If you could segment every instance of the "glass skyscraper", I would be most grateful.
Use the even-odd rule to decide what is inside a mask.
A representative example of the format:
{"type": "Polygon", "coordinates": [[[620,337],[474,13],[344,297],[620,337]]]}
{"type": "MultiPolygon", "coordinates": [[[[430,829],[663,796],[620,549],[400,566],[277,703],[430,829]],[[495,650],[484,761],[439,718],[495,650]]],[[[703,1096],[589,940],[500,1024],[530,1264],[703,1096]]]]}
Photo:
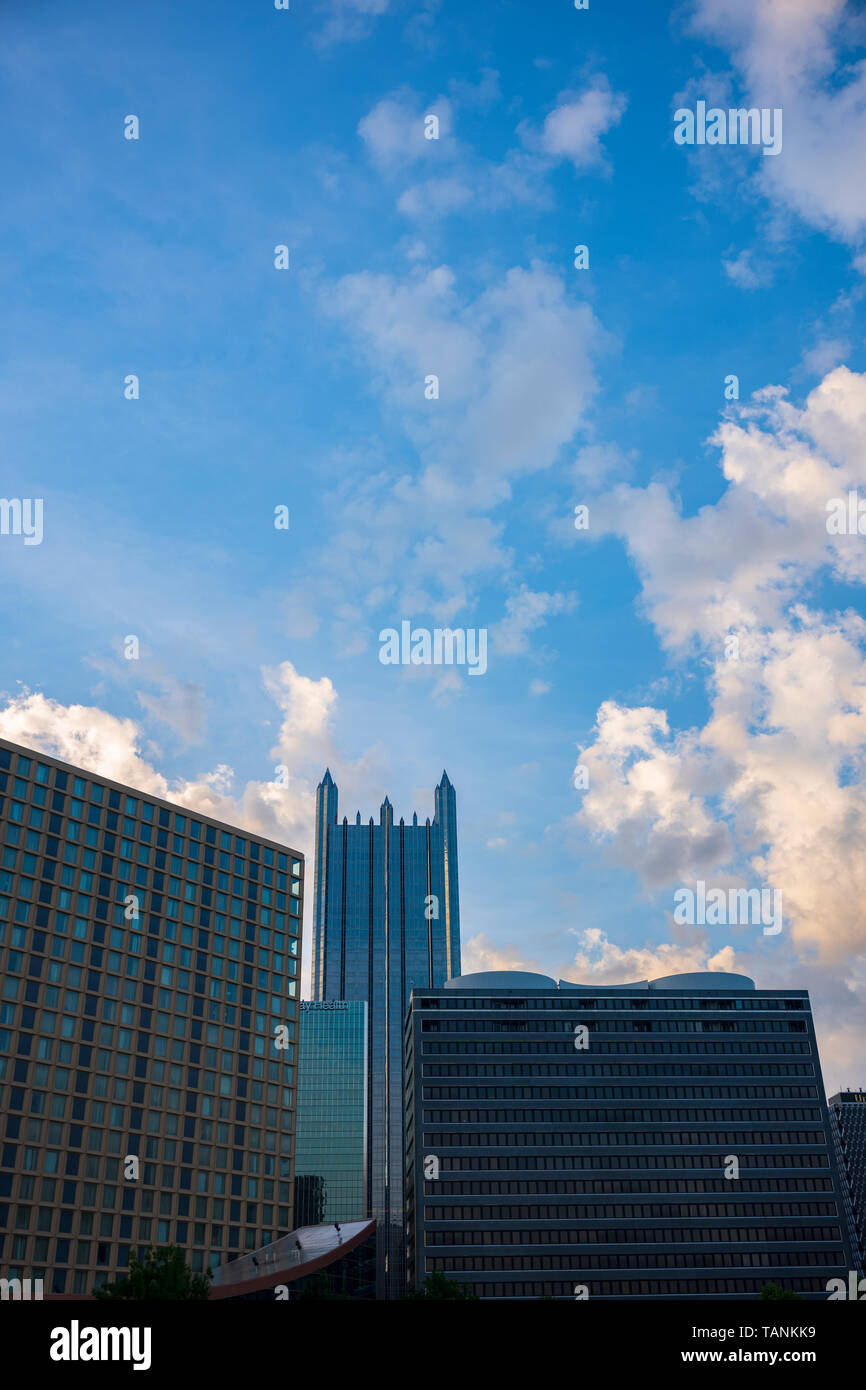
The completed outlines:
{"type": "Polygon", "coordinates": [[[359,1221],[366,1213],[367,1107],[367,1004],[362,1001],[301,1002],[299,1021],[294,1227],[359,1221]]]}
{"type": "Polygon", "coordinates": [[[842,1203],[808,995],[803,989],[758,990],[748,977],[723,973],[687,974],[622,986],[582,986],[516,971],[465,976],[439,991],[415,990],[407,1023],[407,1233],[412,1284],[440,1271],[486,1299],[755,1298],[770,1281],[811,1298],[827,1298],[827,1281],[850,1269],[842,1203]]]}
{"type": "Polygon", "coordinates": [[[313,993],[317,1000],[365,1000],[368,1006],[368,1058],[369,1062],[367,1212],[377,1219],[379,1231],[379,1289],[381,1298],[403,1291],[404,1242],[403,1237],[403,1023],[412,989],[435,988],[460,972],[456,796],[445,772],[435,792],[434,820],[395,823],[389,799],[381,806],[379,823],[338,820],[338,790],[328,770],[317,790],[315,907],[313,951],[313,993]]]}
{"type": "Polygon", "coordinates": [[[125,1274],[132,1252],[171,1243],[182,1246],[198,1271],[266,1244],[291,1229],[297,984],[304,873],[303,858],[290,849],[25,748],[0,741],[0,1278],[43,1278],[46,1292],[80,1294],[125,1274]]]}

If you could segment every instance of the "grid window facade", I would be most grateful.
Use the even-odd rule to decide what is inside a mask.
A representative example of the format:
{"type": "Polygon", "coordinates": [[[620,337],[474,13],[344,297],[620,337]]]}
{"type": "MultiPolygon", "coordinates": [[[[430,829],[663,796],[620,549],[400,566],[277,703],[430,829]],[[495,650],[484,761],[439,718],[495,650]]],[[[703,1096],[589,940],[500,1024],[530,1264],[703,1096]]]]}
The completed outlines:
{"type": "Polygon", "coordinates": [[[0,1271],[5,1278],[43,1278],[46,1291],[79,1295],[126,1271],[131,1253],[171,1242],[183,1246],[194,1269],[202,1270],[266,1243],[291,1228],[297,1017],[304,864],[299,853],[0,740],[0,1271]]]}
{"type": "Polygon", "coordinates": [[[719,976],[665,982],[597,990],[540,979],[540,988],[476,990],[470,978],[439,990],[415,990],[406,1023],[407,1283],[417,1286],[433,1271],[466,1283],[482,1298],[608,1298],[757,1297],[764,1284],[774,1281],[808,1296],[826,1297],[827,1282],[849,1268],[842,1202],[807,992],[757,990],[743,977],[719,976]]]}

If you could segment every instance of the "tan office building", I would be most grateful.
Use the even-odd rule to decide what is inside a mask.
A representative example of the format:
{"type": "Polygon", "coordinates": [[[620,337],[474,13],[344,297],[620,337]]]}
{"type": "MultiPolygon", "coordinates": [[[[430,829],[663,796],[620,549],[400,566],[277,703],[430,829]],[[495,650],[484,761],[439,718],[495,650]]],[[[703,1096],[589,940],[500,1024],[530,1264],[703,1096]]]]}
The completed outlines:
{"type": "Polygon", "coordinates": [[[296,1058],[304,862],[298,852],[0,739],[0,1279],[43,1279],[45,1293],[90,1293],[96,1284],[123,1276],[131,1253],[170,1243],[182,1246],[193,1269],[202,1270],[257,1249],[291,1230],[296,1058]]]}

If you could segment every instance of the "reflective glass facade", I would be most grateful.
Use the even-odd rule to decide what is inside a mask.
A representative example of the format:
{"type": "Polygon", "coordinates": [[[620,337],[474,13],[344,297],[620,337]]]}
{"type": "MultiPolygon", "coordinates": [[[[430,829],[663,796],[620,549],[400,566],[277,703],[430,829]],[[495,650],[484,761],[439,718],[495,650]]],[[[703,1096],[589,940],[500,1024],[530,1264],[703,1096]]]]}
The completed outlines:
{"type": "Polygon", "coordinates": [[[453,988],[415,991],[407,1024],[407,1236],[409,1281],[420,1283],[434,1270],[470,1285],[486,1299],[587,1298],[755,1298],[769,1281],[816,1298],[827,1298],[826,1283],[849,1268],[841,1200],[808,995],[804,990],[758,991],[745,977],[706,974],[620,987],[584,987],[549,981],[536,989],[489,988],[480,977],[466,976],[453,988]]]}
{"type": "Polygon", "coordinates": [[[356,1221],[366,1214],[367,1092],[367,1004],[362,1001],[301,1002],[299,1024],[294,1226],[298,1227],[356,1221]]]}
{"type": "Polygon", "coordinates": [[[380,1297],[403,1289],[403,1021],[412,989],[440,985],[460,971],[456,804],[455,792],[445,773],[435,792],[434,821],[395,824],[389,799],[382,804],[379,823],[338,820],[338,791],[328,771],[317,791],[316,884],[313,955],[313,994],[319,1000],[365,1000],[368,1005],[368,1059],[369,1063],[367,1213],[377,1219],[380,1239],[380,1297]]]}
{"type": "Polygon", "coordinates": [[[131,1251],[174,1242],[185,1248],[194,1270],[224,1262],[291,1229],[297,986],[304,861],[293,851],[24,748],[0,743],[0,1277],[43,1277],[46,1291],[74,1294],[124,1274],[131,1251]],[[285,1025],[287,1048],[275,1046],[275,1026],[285,1025]]]}
{"type": "Polygon", "coordinates": [[[855,1091],[843,1091],[832,1096],[829,1101],[830,1120],[834,1139],[854,1260],[853,1268],[866,1273],[866,1088],[855,1091]]]}

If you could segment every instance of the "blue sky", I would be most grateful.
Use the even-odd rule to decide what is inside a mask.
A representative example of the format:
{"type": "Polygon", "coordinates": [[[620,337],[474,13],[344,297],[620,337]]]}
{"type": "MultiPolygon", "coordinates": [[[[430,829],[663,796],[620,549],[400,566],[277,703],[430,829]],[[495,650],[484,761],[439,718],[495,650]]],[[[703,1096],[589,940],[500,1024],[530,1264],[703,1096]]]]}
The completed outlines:
{"type": "Polygon", "coordinates": [[[399,815],[432,814],[433,787],[446,767],[458,792],[464,968],[523,963],[570,978],[621,982],[697,968],[744,970],[765,986],[808,986],[814,994],[828,1083],[862,1083],[866,1008],[864,537],[827,533],[826,502],[863,485],[866,23],[840,0],[696,0],[681,6],[512,0],[295,0],[287,13],[266,0],[153,0],[147,7],[7,0],[0,13],[4,213],[1,237],[3,496],[45,500],[42,544],[3,534],[2,733],[310,849],[314,787],[328,763],[340,787],[342,812],[374,815],[387,792],[399,815]],[[379,663],[379,632],[402,622],[488,631],[488,671],[379,663]],[[769,937],[756,925],[678,926],[674,893],[697,882],[781,891],[786,927],[769,937]],[[697,104],[783,110],[783,150],[767,157],[758,145],[677,146],[673,112],[697,104]],[[274,529],[277,506],[290,507],[289,531],[274,529]],[[574,269],[575,246],[589,247],[589,269],[574,269]],[[572,525],[577,504],[589,506],[588,530],[572,525]],[[127,115],[139,117],[139,139],[123,138],[127,115]],[[424,399],[427,375],[439,376],[439,399],[424,399]],[[139,377],[139,400],[124,398],[127,375],[139,377]],[[278,245],[290,248],[289,269],[274,268],[278,245]]]}

